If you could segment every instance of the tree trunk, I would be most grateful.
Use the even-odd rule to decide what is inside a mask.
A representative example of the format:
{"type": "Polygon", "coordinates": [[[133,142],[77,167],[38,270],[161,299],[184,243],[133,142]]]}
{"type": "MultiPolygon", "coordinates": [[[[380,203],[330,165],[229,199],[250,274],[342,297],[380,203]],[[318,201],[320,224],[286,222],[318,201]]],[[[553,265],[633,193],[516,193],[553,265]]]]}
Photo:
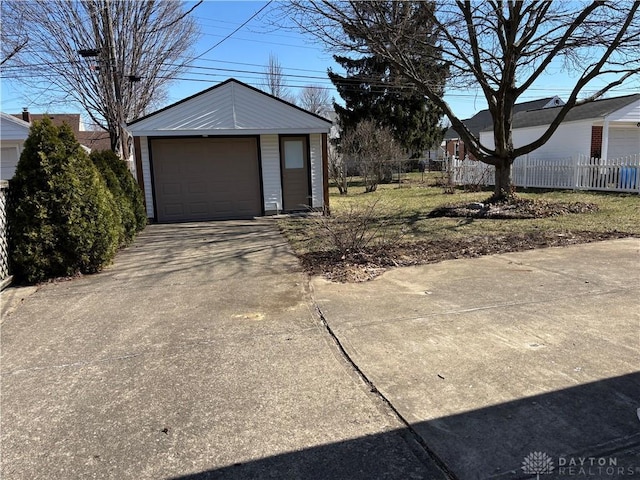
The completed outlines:
{"type": "Polygon", "coordinates": [[[504,159],[495,166],[495,187],[492,199],[494,201],[503,201],[512,199],[514,195],[512,188],[511,170],[512,162],[508,159],[504,159]]]}

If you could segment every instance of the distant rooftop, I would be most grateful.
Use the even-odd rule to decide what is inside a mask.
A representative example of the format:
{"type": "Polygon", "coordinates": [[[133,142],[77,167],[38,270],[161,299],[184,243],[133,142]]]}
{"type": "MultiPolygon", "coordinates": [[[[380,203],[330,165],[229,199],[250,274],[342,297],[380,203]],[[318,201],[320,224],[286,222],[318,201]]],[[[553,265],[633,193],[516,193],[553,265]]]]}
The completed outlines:
{"type": "MultiPolygon", "coordinates": [[[[608,98],[594,101],[573,107],[568,113],[563,121],[568,122],[596,118],[603,118],[612,113],[631,104],[640,99],[640,94],[634,94],[620,97],[608,98]]],[[[513,124],[513,128],[523,128],[541,125],[548,125],[555,119],[560,107],[550,108],[525,111],[514,115],[513,124]]]]}
{"type": "Polygon", "coordinates": [[[33,114],[26,110],[19,114],[12,114],[12,116],[30,124],[35,121],[41,121],[44,117],[48,117],[54,125],[59,126],[65,123],[71,128],[79,143],[93,150],[107,150],[111,149],[111,145],[109,133],[103,129],[95,130],[85,130],[81,118],[81,114],[71,113],[55,113],[33,114]]]}
{"type": "MultiPolygon", "coordinates": [[[[479,132],[487,129],[492,126],[492,118],[488,109],[480,111],[470,118],[462,121],[475,136],[479,136],[479,132]]],[[[554,96],[516,104],[514,107],[514,113],[518,113],[524,111],[544,109],[559,105],[564,105],[564,103],[559,97],[554,96]]],[[[444,140],[447,140],[459,138],[459,135],[452,126],[445,134],[444,140]]]]}

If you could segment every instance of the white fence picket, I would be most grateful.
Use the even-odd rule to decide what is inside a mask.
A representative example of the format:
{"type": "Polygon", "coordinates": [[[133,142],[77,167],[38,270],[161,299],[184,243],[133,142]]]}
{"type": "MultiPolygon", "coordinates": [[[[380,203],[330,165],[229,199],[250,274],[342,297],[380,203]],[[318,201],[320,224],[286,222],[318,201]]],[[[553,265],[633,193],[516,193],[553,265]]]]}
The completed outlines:
{"type": "MultiPolygon", "coordinates": [[[[528,155],[516,159],[512,168],[512,181],[515,186],[527,188],[576,189],[640,193],[640,154],[611,159],[601,159],[580,155],[573,157],[553,159],[540,159],[532,158],[528,155]]],[[[495,167],[477,161],[452,158],[450,164],[454,184],[461,185],[492,185],[494,180],[495,167]]]]}

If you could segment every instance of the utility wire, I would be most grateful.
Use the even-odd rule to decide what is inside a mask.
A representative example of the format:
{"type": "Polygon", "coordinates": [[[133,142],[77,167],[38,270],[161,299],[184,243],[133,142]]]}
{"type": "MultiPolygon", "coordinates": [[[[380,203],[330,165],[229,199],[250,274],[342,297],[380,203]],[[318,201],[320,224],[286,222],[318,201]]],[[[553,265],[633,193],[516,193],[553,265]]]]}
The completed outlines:
{"type": "Polygon", "coordinates": [[[214,49],[227,40],[240,30],[258,15],[270,5],[274,0],[269,0],[268,2],[244,22],[234,30],[218,42],[208,49],[199,55],[191,59],[191,61],[197,60],[214,49]]]}

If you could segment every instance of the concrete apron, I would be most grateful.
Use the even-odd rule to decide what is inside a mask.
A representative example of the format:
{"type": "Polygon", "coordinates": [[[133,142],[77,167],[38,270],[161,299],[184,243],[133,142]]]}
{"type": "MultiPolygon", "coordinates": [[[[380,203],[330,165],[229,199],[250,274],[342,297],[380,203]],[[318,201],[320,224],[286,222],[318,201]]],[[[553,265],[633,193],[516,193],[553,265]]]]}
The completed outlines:
{"type": "Polygon", "coordinates": [[[319,321],[309,294],[307,279],[273,222],[266,220],[149,226],[133,245],[119,254],[114,265],[98,275],[43,285],[28,297],[15,292],[9,296],[20,299],[18,307],[2,311],[2,460],[0,477],[8,479],[91,478],[126,479],[192,478],[342,478],[367,479],[444,478],[410,434],[350,368],[319,321]]]}
{"type": "Polygon", "coordinates": [[[312,281],[313,295],[325,319],[353,361],[459,479],[565,478],[640,478],[640,372],[639,311],[640,263],[638,238],[501,255],[393,270],[370,283],[335,285],[318,278],[312,281]]]}

